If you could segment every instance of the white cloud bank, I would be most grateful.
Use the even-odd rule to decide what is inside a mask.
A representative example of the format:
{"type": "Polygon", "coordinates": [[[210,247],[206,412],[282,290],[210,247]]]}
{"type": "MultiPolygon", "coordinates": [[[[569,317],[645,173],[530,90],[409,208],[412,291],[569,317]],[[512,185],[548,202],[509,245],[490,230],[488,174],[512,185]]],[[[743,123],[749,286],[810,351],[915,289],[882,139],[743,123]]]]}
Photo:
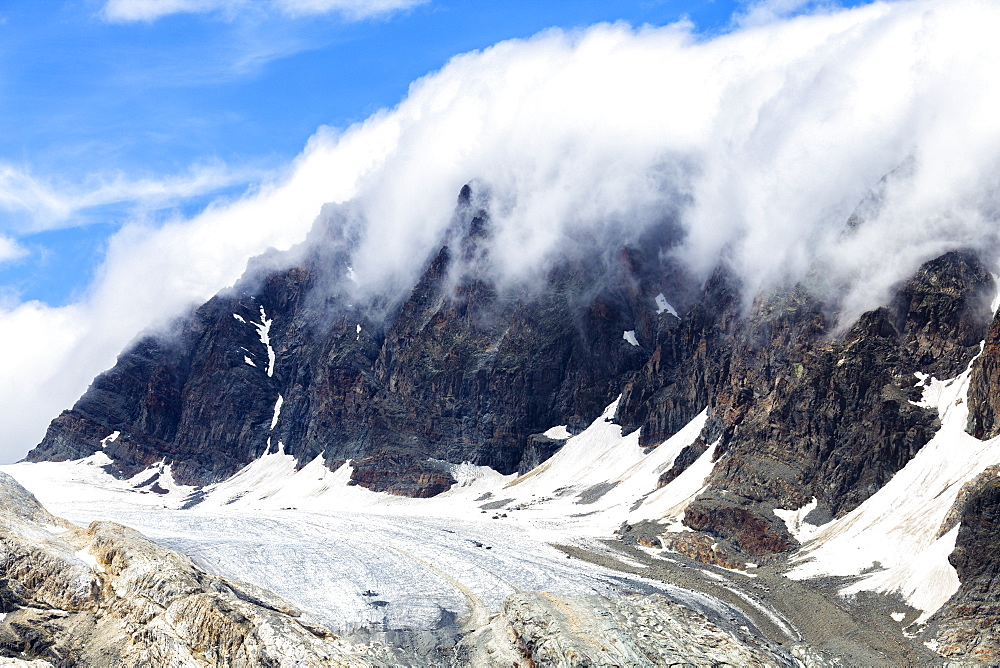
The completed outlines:
{"type": "Polygon", "coordinates": [[[390,14],[424,4],[428,0],[263,0],[171,0],[108,0],[102,10],[103,17],[110,22],[151,22],[173,14],[196,13],[222,13],[231,17],[247,11],[271,10],[293,17],[335,14],[349,20],[361,20],[390,14]]]}
{"type": "Polygon", "coordinates": [[[994,119],[1000,96],[993,69],[1000,60],[1000,6],[990,0],[912,0],[769,23],[706,41],[694,37],[685,25],[642,30],[606,25],[575,33],[552,32],[457,57],[441,71],[416,82],[401,105],[341,132],[319,130],[286,178],[247,197],[157,229],[128,227],[114,238],[105,264],[85,301],[58,310],[25,303],[0,313],[0,346],[8,352],[0,394],[5,423],[3,459],[21,457],[40,437],[49,418],[71,403],[137,331],[234,281],[248,257],[270,246],[286,248],[303,238],[323,202],[353,202],[367,224],[353,264],[360,283],[377,286],[410,273],[440,239],[462,184],[476,178],[491,189],[497,262],[508,281],[526,277],[574,240],[607,228],[638,229],[666,211],[680,209],[688,235],[684,254],[696,269],[708,270],[728,246],[734,266],[751,288],[802,274],[819,262],[832,285],[850,284],[851,308],[870,306],[885,297],[888,286],[943,250],[969,244],[994,249],[1000,211],[1000,126],[994,119]],[[853,236],[842,235],[845,220],[871,186],[912,156],[914,173],[889,183],[885,205],[853,236]]]}

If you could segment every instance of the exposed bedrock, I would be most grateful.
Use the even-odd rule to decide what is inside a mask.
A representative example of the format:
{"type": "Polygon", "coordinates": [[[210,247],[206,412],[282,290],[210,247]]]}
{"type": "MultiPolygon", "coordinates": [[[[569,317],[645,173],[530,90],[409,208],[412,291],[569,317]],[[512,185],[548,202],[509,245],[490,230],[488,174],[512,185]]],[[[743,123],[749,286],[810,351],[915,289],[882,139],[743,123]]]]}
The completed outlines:
{"type": "Polygon", "coordinates": [[[338,639],[325,629],[299,619],[300,613],[291,605],[274,594],[254,586],[205,573],[185,556],[161,547],[128,528],[111,522],[93,522],[86,530],[48,514],[31,495],[5,473],[0,477],[0,657],[45,661],[58,666],[359,666],[381,664],[381,658],[369,649],[338,639]]]}
{"type": "Polygon", "coordinates": [[[44,439],[27,457],[32,461],[80,458],[103,448],[118,475],[130,475],[165,459],[178,481],[201,485],[229,476],[270,448],[281,447],[304,463],[320,455],[331,468],[351,459],[354,482],[375,490],[415,496],[433,495],[452,485],[449,465],[467,461],[509,474],[539,464],[557,448],[538,435],[558,424],[581,430],[620,392],[628,377],[646,362],[653,339],[679,321],[656,304],[659,293],[668,291],[677,308],[684,308],[695,288],[678,265],[665,254],[679,239],[669,220],[642,238],[609,252],[594,248],[557,261],[533,283],[498,288],[488,252],[489,220],[463,190],[448,244],[430,258],[420,279],[402,298],[357,295],[345,253],[332,252],[333,242],[307,255],[301,267],[253,274],[176,323],[170,332],[147,335],[125,350],[114,367],[97,378],[76,405],[53,421],[44,439]],[[117,430],[118,438],[101,442],[117,430]]]}
{"type": "MultiPolygon", "coordinates": [[[[961,584],[958,591],[932,619],[931,624],[937,628],[938,653],[953,660],[973,662],[977,665],[1000,662],[1000,566],[997,561],[997,546],[1000,542],[1000,466],[993,465],[964,487],[959,495],[950,524],[957,520],[960,524],[955,550],[948,559],[956,570],[961,584]]],[[[952,527],[944,526],[942,531],[952,527]]]]}
{"type": "Polygon", "coordinates": [[[708,404],[711,415],[699,442],[663,476],[668,483],[710,443],[719,443],[708,489],[685,513],[685,524],[727,541],[727,545],[754,557],[784,551],[797,544],[773,513],[774,508],[799,508],[815,497],[821,513],[836,517],[845,515],[878,490],[920,450],[938,428],[936,412],[916,405],[922,395],[916,371],[945,379],[959,374],[978,353],[991,319],[989,303],[995,290],[994,279],[975,253],[952,251],[923,265],[913,278],[901,285],[889,305],[863,314],[851,327],[841,332],[834,330],[828,310],[803,284],[755,299],[746,316],[732,280],[720,272],[706,285],[703,298],[657,346],[644,368],[627,384],[617,417],[627,430],[642,427],[642,444],[655,445],[708,404]]]}
{"type": "Polygon", "coordinates": [[[472,633],[459,644],[459,656],[466,665],[499,665],[568,667],[589,666],[799,666],[792,657],[760,636],[750,636],[746,629],[724,629],[703,614],[658,595],[628,595],[611,600],[595,596],[571,598],[536,592],[511,595],[504,601],[502,613],[487,626],[472,633]]]}

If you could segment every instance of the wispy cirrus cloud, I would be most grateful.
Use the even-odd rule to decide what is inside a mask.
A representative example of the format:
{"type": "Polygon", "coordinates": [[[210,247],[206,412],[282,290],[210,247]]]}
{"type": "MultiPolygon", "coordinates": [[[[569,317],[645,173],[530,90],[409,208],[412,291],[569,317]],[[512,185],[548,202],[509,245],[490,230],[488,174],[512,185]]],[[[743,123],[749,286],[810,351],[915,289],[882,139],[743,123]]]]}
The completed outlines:
{"type": "Polygon", "coordinates": [[[169,15],[199,13],[219,13],[230,16],[236,16],[245,12],[256,12],[277,13],[292,17],[313,16],[333,14],[348,20],[360,20],[383,16],[424,4],[430,0],[266,0],[262,2],[255,0],[108,0],[102,10],[103,17],[110,22],[152,22],[169,15]]]}
{"type": "MultiPolygon", "coordinates": [[[[254,168],[234,169],[220,162],[211,162],[193,166],[183,173],[165,176],[132,177],[122,172],[107,173],[92,177],[82,184],[58,184],[13,165],[0,163],[0,226],[17,233],[25,234],[75,225],[86,219],[88,211],[114,205],[124,206],[134,213],[140,214],[181,205],[187,200],[212,194],[231,187],[259,180],[263,172],[254,168]]],[[[0,262],[5,259],[4,248],[0,243],[0,262]]]]}

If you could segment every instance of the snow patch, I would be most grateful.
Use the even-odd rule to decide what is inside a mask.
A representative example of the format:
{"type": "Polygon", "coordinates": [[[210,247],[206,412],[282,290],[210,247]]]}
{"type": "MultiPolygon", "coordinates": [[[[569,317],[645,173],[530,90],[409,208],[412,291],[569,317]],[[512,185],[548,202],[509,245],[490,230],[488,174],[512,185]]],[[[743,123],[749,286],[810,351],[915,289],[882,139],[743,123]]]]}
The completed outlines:
{"type": "MultiPolygon", "coordinates": [[[[690,504],[707,486],[707,479],[716,465],[713,460],[718,443],[715,442],[692,464],[666,486],[653,492],[640,508],[630,513],[628,521],[633,522],[645,519],[657,521],[668,521],[668,531],[687,531],[691,529],[683,525],[684,512],[690,504]]],[[[679,432],[686,432],[682,441],[686,441],[682,448],[694,441],[700,433],[707,418],[707,408],[694,421],[679,432]]]]}
{"type": "Polygon", "coordinates": [[[255,367],[256,367],[256,365],[252,359],[248,356],[244,354],[244,362],[249,365],[255,367]]]}
{"type": "Polygon", "coordinates": [[[264,307],[260,305],[260,311],[261,323],[251,323],[257,329],[260,341],[265,345],[268,355],[268,366],[266,371],[267,377],[272,377],[275,363],[275,353],[271,344],[269,332],[273,321],[267,317],[264,307]]]}
{"type": "Polygon", "coordinates": [[[792,536],[802,544],[816,535],[820,529],[820,527],[805,521],[805,517],[817,508],[818,500],[814,497],[809,503],[798,509],[794,510],[774,509],[774,514],[782,519],[792,536]]]}
{"type": "Polygon", "coordinates": [[[566,424],[552,427],[544,432],[542,435],[553,440],[565,440],[571,437],[572,435],[568,430],[566,424]]]}
{"type": "Polygon", "coordinates": [[[100,441],[100,448],[103,449],[110,443],[112,443],[116,441],[120,435],[120,431],[115,431],[100,441]]]}
{"type": "Polygon", "coordinates": [[[903,621],[906,616],[906,612],[894,612],[889,614],[891,618],[898,623],[903,621]]]}
{"type": "Polygon", "coordinates": [[[93,570],[103,573],[105,570],[103,566],[99,563],[94,555],[90,551],[90,546],[89,546],[73,554],[77,559],[84,562],[93,570]]]}
{"type": "Polygon", "coordinates": [[[270,429],[273,431],[278,421],[281,410],[283,403],[283,396],[279,394],[273,409],[273,414],[271,422],[270,429]]]}
{"type": "Polygon", "coordinates": [[[663,293],[659,293],[655,299],[657,306],[657,315],[661,314],[665,311],[669,313],[675,317],[679,317],[677,312],[671,304],[666,299],[663,293]]]}
{"type": "Polygon", "coordinates": [[[356,341],[360,340],[360,334],[362,330],[361,325],[357,323],[356,328],[357,337],[356,335],[356,341]]]}
{"type": "Polygon", "coordinates": [[[485,491],[507,478],[488,466],[478,466],[468,462],[464,462],[460,464],[452,465],[449,472],[456,482],[455,487],[460,488],[475,486],[483,487],[485,491]]]}
{"type": "Polygon", "coordinates": [[[635,334],[635,330],[628,330],[623,332],[623,339],[633,346],[638,347],[639,345],[635,334]]]}
{"type": "Polygon", "coordinates": [[[236,320],[244,324],[248,324],[246,320],[241,316],[238,314],[234,313],[233,316],[236,320]]]}
{"type": "Polygon", "coordinates": [[[88,457],[79,460],[80,463],[88,466],[99,467],[103,467],[111,464],[113,460],[102,450],[98,450],[88,457]]]}

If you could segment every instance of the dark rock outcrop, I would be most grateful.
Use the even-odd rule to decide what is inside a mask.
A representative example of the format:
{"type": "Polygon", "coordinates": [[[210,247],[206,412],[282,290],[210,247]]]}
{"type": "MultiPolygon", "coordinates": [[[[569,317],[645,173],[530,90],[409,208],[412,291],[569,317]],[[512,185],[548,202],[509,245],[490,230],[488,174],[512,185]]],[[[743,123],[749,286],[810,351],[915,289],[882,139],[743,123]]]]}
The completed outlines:
{"type": "Polygon", "coordinates": [[[436,495],[453,484],[448,464],[467,461],[509,474],[536,465],[557,450],[557,443],[540,441],[536,435],[559,423],[578,431],[596,417],[649,356],[645,344],[677,318],[658,313],[655,298],[660,291],[690,291],[677,264],[663,254],[679,237],[667,222],[634,244],[610,253],[595,247],[554,263],[540,283],[500,289],[492,279],[488,220],[464,188],[447,245],[429,260],[419,281],[402,300],[355,295],[346,256],[323,248],[307,256],[302,266],[247,278],[176,323],[171,333],[146,336],[123,353],[115,367],[98,377],[74,407],[53,421],[44,440],[27,457],[32,461],[78,458],[93,453],[113,430],[121,435],[102,444],[115,472],[128,476],[164,459],[179,482],[202,485],[228,476],[279,443],[302,463],[321,455],[331,468],[351,459],[354,483],[376,490],[413,496],[436,495]],[[641,345],[633,345],[622,334],[633,330],[641,345]]]}
{"type": "Polygon", "coordinates": [[[969,411],[967,432],[980,439],[993,438],[1000,434],[1000,359],[1000,313],[994,319],[985,338],[982,354],[973,365],[967,399],[969,411]]]}
{"type": "MultiPolygon", "coordinates": [[[[841,517],[873,494],[913,457],[938,428],[935,412],[913,405],[921,396],[915,371],[949,378],[963,371],[977,353],[990,321],[989,302],[995,288],[992,276],[974,253],[953,251],[924,264],[912,279],[900,286],[889,306],[867,312],[843,334],[833,329],[828,306],[817,300],[804,285],[756,299],[745,317],[733,282],[719,273],[706,285],[703,301],[660,341],[647,363],[626,387],[617,417],[627,430],[642,426],[641,443],[653,446],[708,405],[711,413],[701,441],[718,445],[709,489],[685,513],[685,524],[726,540],[726,544],[752,556],[784,551],[796,544],[771,511],[775,508],[799,508],[815,496],[823,512],[841,517]]],[[[694,450],[677,459],[665,479],[675,477],[696,458],[694,450]]]]}
{"type": "Polygon", "coordinates": [[[957,517],[960,523],[955,549],[948,559],[956,570],[961,584],[959,590],[930,621],[937,627],[938,654],[958,661],[973,661],[978,665],[1000,661],[1000,566],[997,562],[996,547],[1000,539],[1000,478],[997,466],[988,469],[965,488],[959,498],[961,508],[957,517]]]}

